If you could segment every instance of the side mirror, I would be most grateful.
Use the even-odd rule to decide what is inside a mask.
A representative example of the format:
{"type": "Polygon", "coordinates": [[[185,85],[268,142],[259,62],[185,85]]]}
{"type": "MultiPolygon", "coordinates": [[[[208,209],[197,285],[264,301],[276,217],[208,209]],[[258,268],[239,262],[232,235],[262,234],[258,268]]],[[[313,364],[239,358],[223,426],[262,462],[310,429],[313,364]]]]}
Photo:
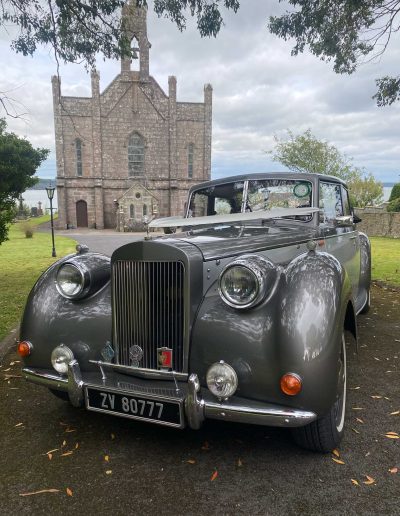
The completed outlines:
{"type": "Polygon", "coordinates": [[[344,216],[338,216],[335,218],[336,226],[341,227],[348,227],[353,225],[354,224],[354,220],[352,215],[348,215],[344,216]]]}

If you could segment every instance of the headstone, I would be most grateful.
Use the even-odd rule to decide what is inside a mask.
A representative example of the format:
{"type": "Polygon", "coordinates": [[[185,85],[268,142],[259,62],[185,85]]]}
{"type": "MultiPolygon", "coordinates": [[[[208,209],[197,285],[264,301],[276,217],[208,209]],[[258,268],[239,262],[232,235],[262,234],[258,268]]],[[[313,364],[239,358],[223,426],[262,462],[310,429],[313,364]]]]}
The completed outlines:
{"type": "Polygon", "coordinates": [[[37,217],[38,215],[38,208],[36,207],[31,207],[31,216],[33,217],[37,217]]]}

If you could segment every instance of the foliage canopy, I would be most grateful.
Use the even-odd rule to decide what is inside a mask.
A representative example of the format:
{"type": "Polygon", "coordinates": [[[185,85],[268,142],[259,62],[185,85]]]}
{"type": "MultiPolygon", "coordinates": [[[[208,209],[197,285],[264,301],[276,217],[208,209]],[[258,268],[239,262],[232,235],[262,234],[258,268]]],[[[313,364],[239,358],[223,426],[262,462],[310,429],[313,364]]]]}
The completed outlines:
{"type": "MultiPolygon", "coordinates": [[[[33,55],[39,45],[51,44],[57,62],[82,62],[89,68],[94,67],[96,54],[100,53],[106,58],[116,58],[135,55],[124,32],[124,23],[121,17],[121,10],[127,0],[48,0],[44,2],[36,0],[0,0],[0,27],[12,24],[20,30],[10,45],[14,50],[25,55],[33,55]]],[[[333,61],[335,73],[353,73],[362,59],[369,55],[378,56],[384,53],[394,32],[399,31],[400,0],[286,0],[293,10],[280,16],[270,17],[268,27],[271,32],[286,40],[290,38],[296,39],[291,55],[296,55],[308,47],[312,53],[324,60],[333,61]]],[[[240,0],[153,0],[152,5],[157,15],[171,19],[181,31],[185,28],[188,14],[196,19],[200,36],[217,36],[223,24],[223,10],[231,10],[236,13],[240,7],[240,0]]],[[[388,105],[400,99],[400,77],[387,76],[377,80],[378,90],[375,97],[379,106],[388,105]]],[[[128,0],[131,6],[147,6],[147,0],[128,0]]]]}
{"type": "Polygon", "coordinates": [[[6,123],[4,119],[0,119],[0,244],[7,239],[8,225],[13,219],[15,202],[18,198],[26,189],[35,184],[36,180],[33,176],[40,165],[47,157],[49,150],[41,148],[34,149],[29,141],[14,134],[6,132],[6,123]]]}
{"type": "Polygon", "coordinates": [[[361,207],[382,201],[383,188],[381,183],[376,181],[372,174],[367,174],[361,169],[354,166],[351,159],[341,152],[333,145],[325,141],[318,140],[309,129],[302,134],[296,135],[288,129],[286,138],[275,137],[275,149],[268,152],[274,161],[279,162],[291,171],[332,175],[343,179],[348,185],[353,206],[361,207]]]}

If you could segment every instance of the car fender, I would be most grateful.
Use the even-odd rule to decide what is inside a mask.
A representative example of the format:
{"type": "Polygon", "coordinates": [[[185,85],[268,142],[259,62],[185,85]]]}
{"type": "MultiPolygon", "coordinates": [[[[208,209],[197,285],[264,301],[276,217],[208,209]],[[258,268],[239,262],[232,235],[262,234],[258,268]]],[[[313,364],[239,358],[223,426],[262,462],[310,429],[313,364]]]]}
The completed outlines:
{"type": "Polygon", "coordinates": [[[101,351],[111,339],[111,292],[109,274],[107,280],[106,272],[110,267],[110,259],[106,256],[95,253],[87,253],[80,255],[70,255],[56,262],[41,275],[29,294],[22,319],[19,339],[31,342],[33,349],[32,354],[24,359],[25,366],[47,369],[52,368],[50,359],[52,350],[58,345],[63,344],[69,347],[80,362],[82,369],[91,370],[94,366],[88,365],[88,360],[93,359],[97,360],[101,359],[101,351]],[[60,266],[69,261],[76,263],[82,262],[91,272],[103,268],[103,281],[98,285],[98,289],[87,297],[77,300],[66,299],[56,289],[56,275],[60,266]]]}
{"type": "Polygon", "coordinates": [[[204,385],[208,366],[222,359],[234,367],[239,378],[238,396],[310,410],[322,415],[328,411],[336,397],[339,365],[339,354],[342,332],[348,306],[352,307],[351,285],[345,270],[336,258],[325,252],[307,252],[298,256],[282,269],[272,295],[263,303],[253,309],[240,311],[226,305],[219,296],[214,284],[208,291],[199,310],[192,334],[190,361],[190,371],[199,375],[200,382],[204,385]],[[280,377],[287,372],[297,373],[303,380],[303,390],[295,397],[284,395],[280,389],[280,377]]]}

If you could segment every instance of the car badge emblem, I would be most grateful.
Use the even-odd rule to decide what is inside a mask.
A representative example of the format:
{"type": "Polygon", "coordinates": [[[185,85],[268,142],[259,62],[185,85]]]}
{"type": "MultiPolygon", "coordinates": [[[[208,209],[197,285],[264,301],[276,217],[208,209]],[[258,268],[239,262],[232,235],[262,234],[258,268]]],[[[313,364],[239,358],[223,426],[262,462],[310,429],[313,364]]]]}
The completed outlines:
{"type": "Polygon", "coordinates": [[[139,346],[135,344],[135,345],[131,346],[129,350],[129,355],[132,367],[139,367],[139,362],[142,360],[143,356],[143,349],[139,346]]]}
{"type": "Polygon", "coordinates": [[[106,362],[111,362],[114,357],[115,353],[114,350],[109,341],[108,340],[104,348],[102,349],[101,354],[103,358],[106,362]]]}
{"type": "Polygon", "coordinates": [[[173,352],[171,348],[166,347],[157,348],[158,365],[158,369],[170,369],[172,368],[172,364],[173,352]]]}

